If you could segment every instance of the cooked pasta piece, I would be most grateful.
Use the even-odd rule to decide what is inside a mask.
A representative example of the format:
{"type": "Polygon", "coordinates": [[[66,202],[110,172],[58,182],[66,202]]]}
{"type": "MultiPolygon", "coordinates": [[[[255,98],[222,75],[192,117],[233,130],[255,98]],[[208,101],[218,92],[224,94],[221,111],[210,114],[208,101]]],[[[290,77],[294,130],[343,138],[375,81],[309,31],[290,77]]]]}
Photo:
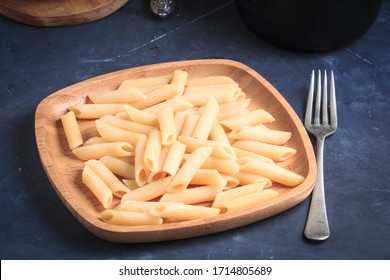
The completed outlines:
{"type": "Polygon", "coordinates": [[[208,101],[205,107],[205,108],[201,114],[199,119],[195,127],[193,132],[192,137],[199,139],[207,140],[208,138],[213,125],[214,121],[218,114],[219,110],[219,106],[217,100],[212,96],[211,96],[208,101]]]}
{"type": "Polygon", "coordinates": [[[132,156],[134,151],[134,147],[130,144],[126,142],[108,142],[106,143],[96,144],[85,146],[81,146],[74,149],[72,151],[77,157],[83,160],[98,159],[108,155],[116,157],[125,157],[132,156]]]}
{"type": "Polygon", "coordinates": [[[153,206],[148,212],[150,215],[163,218],[179,220],[192,220],[204,218],[210,218],[214,217],[218,215],[220,211],[220,209],[201,206],[189,205],[177,203],[171,203],[169,204],[153,206]]]}
{"type": "Polygon", "coordinates": [[[103,221],[113,225],[126,226],[149,225],[158,225],[163,223],[163,219],[159,217],[150,215],[146,213],[135,212],[123,211],[119,211],[111,209],[108,209],[100,213],[100,217],[103,221]]]}
{"type": "Polygon", "coordinates": [[[233,144],[233,148],[238,148],[252,152],[269,158],[275,161],[283,161],[288,159],[296,154],[296,149],[290,147],[268,144],[255,141],[247,140],[241,140],[243,141],[238,141],[233,144]]]}
{"type": "Polygon", "coordinates": [[[107,123],[100,120],[96,120],[95,122],[97,130],[102,138],[108,141],[115,142],[127,142],[134,146],[138,139],[142,134],[122,129],[107,123]]]}
{"type": "Polygon", "coordinates": [[[70,105],[69,110],[74,112],[76,118],[81,119],[96,119],[106,115],[115,115],[115,114],[124,110],[124,105],[122,104],[78,104],[74,105],[70,105]]]}
{"type": "Polygon", "coordinates": [[[157,129],[154,129],[150,130],[148,138],[146,144],[144,155],[144,162],[145,166],[149,171],[154,172],[158,172],[158,165],[162,146],[161,139],[161,134],[159,130],[157,129]]]}
{"type": "Polygon", "coordinates": [[[71,150],[83,144],[83,140],[81,134],[76,118],[76,117],[73,111],[69,111],[69,112],[61,116],[61,120],[64,130],[68,145],[71,150]]]}
{"type": "Polygon", "coordinates": [[[119,158],[111,156],[103,156],[99,161],[103,163],[110,171],[119,176],[126,179],[135,179],[135,166],[119,158]]]}
{"type": "Polygon", "coordinates": [[[135,101],[142,99],[145,99],[146,97],[143,93],[143,92],[138,89],[133,87],[134,88],[119,89],[110,91],[100,92],[93,92],[88,94],[88,96],[94,104],[108,104],[123,103],[127,103],[135,101]]]}
{"type": "Polygon", "coordinates": [[[168,146],[172,144],[176,139],[177,135],[176,134],[176,128],[174,118],[173,108],[171,107],[167,107],[160,112],[158,116],[159,125],[161,133],[161,142],[163,146],[168,146]]]}
{"type": "Polygon", "coordinates": [[[204,162],[210,155],[213,149],[209,147],[200,147],[193,151],[191,155],[188,157],[184,163],[179,169],[168,186],[166,190],[168,193],[173,192],[178,192],[182,191],[187,188],[187,187],[194,176],[204,162]]]}
{"type": "Polygon", "coordinates": [[[278,196],[278,192],[270,189],[265,189],[267,190],[263,190],[243,195],[237,196],[234,198],[218,201],[217,203],[213,203],[212,207],[220,209],[220,214],[226,213],[230,213],[234,211],[242,210],[262,203],[274,198],[278,196]]]}
{"type": "Polygon", "coordinates": [[[105,184],[109,187],[113,195],[120,198],[126,193],[130,191],[108,168],[101,162],[96,160],[90,160],[85,163],[86,167],[87,166],[96,174],[100,177],[105,184]]]}
{"type": "Polygon", "coordinates": [[[271,180],[282,184],[289,187],[293,187],[298,185],[304,181],[305,177],[302,176],[290,170],[285,169],[276,165],[269,164],[267,163],[250,158],[244,158],[244,157],[237,160],[239,167],[241,171],[255,174],[271,179],[271,180]]]}
{"type": "Polygon", "coordinates": [[[82,173],[82,181],[88,188],[93,194],[101,204],[106,209],[110,207],[113,201],[113,195],[111,190],[104,182],[90,167],[86,166],[84,166],[82,173]]]}
{"type": "Polygon", "coordinates": [[[290,132],[271,129],[261,126],[246,126],[244,127],[236,128],[228,134],[229,138],[239,140],[249,140],[276,145],[282,145],[286,143],[291,137],[292,133],[290,132]]]}

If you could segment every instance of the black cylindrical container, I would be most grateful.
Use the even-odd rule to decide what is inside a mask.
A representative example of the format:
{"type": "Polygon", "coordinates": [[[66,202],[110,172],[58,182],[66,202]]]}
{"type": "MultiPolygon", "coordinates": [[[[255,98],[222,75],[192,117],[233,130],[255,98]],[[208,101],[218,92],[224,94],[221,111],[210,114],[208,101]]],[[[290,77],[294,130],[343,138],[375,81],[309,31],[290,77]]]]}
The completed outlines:
{"type": "Polygon", "coordinates": [[[237,9],[240,16],[249,29],[266,41],[284,48],[300,51],[326,51],[339,48],[354,41],[363,35],[374,23],[380,9],[383,0],[236,0],[237,9]]]}

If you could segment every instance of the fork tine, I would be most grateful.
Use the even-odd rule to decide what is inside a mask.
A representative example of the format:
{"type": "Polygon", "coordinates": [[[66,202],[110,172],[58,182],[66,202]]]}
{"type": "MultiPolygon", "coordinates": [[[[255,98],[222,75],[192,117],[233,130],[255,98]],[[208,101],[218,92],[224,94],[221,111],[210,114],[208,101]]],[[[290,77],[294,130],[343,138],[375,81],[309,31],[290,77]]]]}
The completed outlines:
{"type": "Polygon", "coordinates": [[[304,123],[305,121],[305,126],[309,126],[311,124],[312,120],[312,116],[313,100],[314,90],[315,78],[315,74],[314,70],[312,70],[311,79],[309,90],[309,94],[308,94],[306,110],[305,114],[305,118],[304,123]]]}
{"type": "Polygon", "coordinates": [[[314,125],[318,126],[320,124],[320,120],[321,96],[321,72],[319,69],[318,73],[318,77],[317,90],[315,109],[314,116],[314,125]]]}
{"type": "Polygon", "coordinates": [[[324,125],[328,125],[328,105],[327,96],[328,92],[327,81],[327,73],[325,69],[324,71],[323,87],[322,100],[322,124],[324,125]]]}
{"type": "Polygon", "coordinates": [[[337,126],[337,111],[336,94],[335,87],[334,76],[333,71],[331,71],[330,88],[330,118],[331,124],[335,129],[337,126]]]}

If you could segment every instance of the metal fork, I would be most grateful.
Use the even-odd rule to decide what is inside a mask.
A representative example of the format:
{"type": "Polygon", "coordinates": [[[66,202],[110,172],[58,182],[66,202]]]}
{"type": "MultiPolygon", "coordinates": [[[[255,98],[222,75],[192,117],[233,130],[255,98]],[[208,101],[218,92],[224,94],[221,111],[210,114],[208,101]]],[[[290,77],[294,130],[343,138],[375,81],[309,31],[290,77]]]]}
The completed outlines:
{"type": "Polygon", "coordinates": [[[304,234],[308,239],[317,240],[324,240],[328,238],[330,233],[327,216],[324,187],[323,158],[324,141],[326,137],[334,133],[337,128],[337,114],[334,77],[333,71],[331,71],[330,83],[329,106],[328,105],[328,93],[327,74],[325,70],[324,74],[323,89],[321,89],[321,71],[318,71],[318,77],[316,97],[314,102],[315,73],[313,69],[311,79],[304,123],[307,131],[316,137],[317,147],[316,151],[317,155],[317,167],[318,171],[317,176],[317,180],[312,193],[310,208],[304,232],[304,234]],[[314,115],[313,114],[313,105],[315,106],[314,115]]]}

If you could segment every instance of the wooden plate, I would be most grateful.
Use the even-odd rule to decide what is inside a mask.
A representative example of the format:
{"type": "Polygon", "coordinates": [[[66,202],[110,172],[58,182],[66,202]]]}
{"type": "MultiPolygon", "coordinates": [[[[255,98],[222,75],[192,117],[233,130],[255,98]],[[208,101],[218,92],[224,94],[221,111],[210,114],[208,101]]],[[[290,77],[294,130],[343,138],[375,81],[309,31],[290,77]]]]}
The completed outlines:
{"type": "Polygon", "coordinates": [[[86,1],[62,0],[0,0],[0,14],[19,22],[35,26],[65,26],[85,23],[100,19],[111,14],[128,2],[128,0],[90,0],[86,1]]]}
{"type": "MultiPolygon", "coordinates": [[[[49,96],[42,101],[37,108],[35,121],[36,139],[41,160],[44,168],[55,190],[65,205],[80,222],[84,226],[95,235],[103,239],[115,242],[130,243],[162,241],[187,238],[214,233],[238,227],[264,219],[297,205],[309,195],[314,185],[317,169],[312,145],[304,127],[294,111],[284,98],[275,88],[256,72],[243,64],[234,61],[216,59],[214,60],[198,60],[174,62],[144,66],[118,71],[93,78],[65,88],[49,96]],[[86,102],[86,97],[89,92],[117,88],[124,79],[170,74],[176,69],[181,69],[189,72],[189,77],[217,75],[226,75],[237,81],[242,89],[252,100],[252,108],[264,108],[274,116],[276,120],[271,127],[276,129],[287,130],[293,132],[293,136],[286,145],[297,149],[297,154],[283,165],[307,178],[297,187],[289,188],[274,184],[272,188],[278,190],[280,195],[276,198],[260,205],[230,214],[223,214],[213,218],[150,226],[117,226],[108,224],[98,219],[98,215],[103,209],[87,188],[81,182],[82,161],[76,158],[68,148],[60,120],[60,116],[65,113],[70,105],[86,102]]],[[[88,126],[88,121],[80,124],[81,129],[88,126]]],[[[87,133],[94,134],[93,130],[87,133]]]]}

